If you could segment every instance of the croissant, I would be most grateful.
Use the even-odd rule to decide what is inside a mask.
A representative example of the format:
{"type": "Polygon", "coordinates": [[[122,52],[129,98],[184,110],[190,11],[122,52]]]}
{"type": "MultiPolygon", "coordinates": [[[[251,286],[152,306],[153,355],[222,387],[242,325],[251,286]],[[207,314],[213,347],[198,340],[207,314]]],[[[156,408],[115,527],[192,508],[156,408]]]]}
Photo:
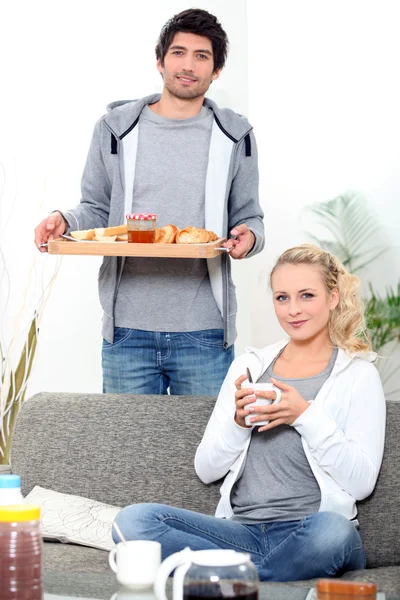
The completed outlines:
{"type": "Polygon", "coordinates": [[[218,235],[215,232],[208,230],[209,238],[210,236],[209,242],[212,242],[217,240],[218,239],[218,235]]]}
{"type": "Polygon", "coordinates": [[[171,224],[167,224],[166,226],[160,228],[156,228],[155,233],[155,243],[161,243],[166,244],[175,243],[176,237],[180,230],[177,226],[171,224]]]}
{"type": "Polygon", "coordinates": [[[190,226],[180,231],[176,238],[176,243],[179,244],[206,243],[217,240],[218,236],[214,232],[206,230],[201,228],[196,228],[190,226]]]}

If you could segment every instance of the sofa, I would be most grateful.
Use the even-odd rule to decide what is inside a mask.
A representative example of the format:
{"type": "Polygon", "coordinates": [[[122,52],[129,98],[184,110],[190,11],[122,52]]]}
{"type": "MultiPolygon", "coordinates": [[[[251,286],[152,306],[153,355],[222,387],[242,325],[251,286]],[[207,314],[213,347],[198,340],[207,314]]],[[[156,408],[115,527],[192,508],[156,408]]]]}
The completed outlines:
{"type": "MultiPolygon", "coordinates": [[[[27,495],[37,486],[63,493],[81,496],[117,507],[137,502],[158,502],[174,505],[213,515],[219,496],[220,481],[206,486],[196,476],[193,465],[194,455],[214,405],[215,397],[158,396],[60,393],[40,393],[26,401],[18,417],[13,438],[10,470],[21,475],[23,495],[27,495]]],[[[358,505],[360,530],[367,556],[367,569],[344,574],[343,579],[376,582],[378,590],[387,594],[400,593],[400,402],[387,401],[387,436],[382,467],[374,493],[358,505]]],[[[91,572],[109,572],[107,551],[67,542],[46,541],[44,545],[44,566],[48,573],[71,572],[79,574],[91,572]]],[[[294,584],[309,588],[315,586],[315,581],[305,581],[294,584]]],[[[266,582],[263,586],[275,585],[266,582]]]]}

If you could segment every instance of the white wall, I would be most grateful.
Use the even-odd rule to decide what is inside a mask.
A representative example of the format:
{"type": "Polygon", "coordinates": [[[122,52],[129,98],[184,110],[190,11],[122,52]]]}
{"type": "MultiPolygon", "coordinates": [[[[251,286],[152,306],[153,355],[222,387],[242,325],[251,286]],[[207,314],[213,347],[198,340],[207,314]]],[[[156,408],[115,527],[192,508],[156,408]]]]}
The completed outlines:
{"type": "MultiPolygon", "coordinates": [[[[239,307],[237,353],[248,344],[261,345],[276,340],[281,334],[273,316],[266,277],[277,255],[289,246],[306,240],[299,214],[306,204],[331,198],[347,190],[360,190],[376,209],[394,250],[381,259],[365,277],[372,278],[379,288],[397,283],[400,272],[398,240],[400,173],[398,160],[400,140],[398,69],[399,47],[397,1],[339,0],[330,3],[319,0],[266,0],[261,14],[257,0],[213,0],[195,3],[217,14],[232,40],[227,68],[210,92],[218,102],[250,116],[259,146],[262,202],[266,213],[267,247],[261,255],[234,265],[234,274],[238,289],[239,307]]],[[[93,126],[110,100],[140,96],[160,89],[160,78],[155,68],[154,47],[160,27],[172,14],[188,7],[187,2],[156,2],[140,5],[140,13],[132,1],[83,1],[78,8],[67,3],[39,0],[0,5],[0,55],[2,59],[2,92],[0,96],[0,161],[5,165],[7,181],[3,202],[16,197],[19,212],[16,221],[20,240],[31,240],[33,226],[53,208],[69,208],[79,201],[79,182],[93,126]]],[[[97,296],[97,258],[65,257],[42,321],[38,356],[29,390],[101,391],[100,348],[101,312],[97,296]]],[[[27,248],[11,269],[15,279],[22,279],[31,257],[27,248]]],[[[54,265],[54,257],[39,256],[31,249],[40,270],[44,264],[54,265]]]]}
{"type": "MultiPolygon", "coordinates": [[[[27,276],[28,263],[34,261],[39,272],[45,264],[50,273],[57,258],[38,254],[32,243],[34,226],[54,208],[65,209],[77,205],[80,197],[80,180],[94,124],[110,101],[143,96],[161,90],[161,78],[155,66],[154,49],[161,26],[174,14],[190,6],[186,1],[135,3],[130,0],[99,1],[83,0],[79,4],[46,0],[0,3],[0,53],[2,64],[2,92],[0,96],[0,161],[3,165],[7,183],[1,202],[9,206],[16,197],[16,209],[13,214],[14,235],[10,236],[7,259],[14,284],[20,292],[20,284],[27,276]],[[24,251],[16,255],[24,238],[24,251]]],[[[97,272],[100,261],[97,257],[64,257],[42,319],[37,359],[28,390],[28,395],[40,391],[101,391],[101,313],[97,292],[97,272]]],[[[231,41],[229,60],[221,78],[213,84],[210,94],[220,105],[233,107],[240,112],[247,114],[247,37],[245,0],[202,0],[195,5],[207,9],[219,18],[231,41]]],[[[9,302],[6,324],[9,333],[18,304],[9,302]]],[[[0,172],[0,190],[4,179],[0,172]]]]}
{"type": "Polygon", "coordinates": [[[267,243],[265,252],[253,260],[246,275],[248,282],[248,295],[252,297],[251,342],[259,346],[276,340],[281,333],[274,317],[269,293],[266,287],[266,277],[279,254],[292,245],[308,241],[302,227],[306,226],[300,215],[307,204],[328,200],[348,190],[356,190],[364,194],[376,211],[386,241],[393,249],[362,274],[363,280],[371,279],[381,291],[388,285],[397,285],[400,275],[399,232],[400,212],[400,109],[400,91],[397,73],[399,69],[400,39],[398,34],[399,4],[394,1],[337,0],[333,2],[285,0],[263,2],[262,18],[257,0],[248,0],[249,54],[249,115],[258,140],[261,176],[261,196],[266,215],[267,243]]]}

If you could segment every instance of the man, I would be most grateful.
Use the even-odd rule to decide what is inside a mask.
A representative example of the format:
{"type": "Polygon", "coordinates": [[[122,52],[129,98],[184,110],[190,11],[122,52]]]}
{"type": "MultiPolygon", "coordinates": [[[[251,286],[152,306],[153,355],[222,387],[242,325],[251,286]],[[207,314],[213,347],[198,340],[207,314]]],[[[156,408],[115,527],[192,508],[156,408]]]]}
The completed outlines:
{"type": "Polygon", "coordinates": [[[228,46],[227,36],[216,17],[201,9],[190,9],[177,14],[163,26],[156,48],[157,68],[163,78],[163,92],[135,101],[117,102],[110,105],[108,113],[96,124],[82,180],[82,199],[78,207],[63,214],[57,210],[41,222],[35,231],[35,244],[40,244],[71,230],[118,225],[125,222],[125,214],[133,212],[153,212],[158,214],[158,226],[172,223],[181,228],[191,225],[212,230],[220,236],[231,237],[225,244],[231,251],[213,259],[178,259],[105,257],[99,273],[99,293],[103,311],[103,392],[125,393],[196,395],[217,395],[234,355],[236,300],[230,273],[230,258],[239,259],[258,253],[264,246],[263,213],[258,201],[258,170],[255,140],[248,121],[228,109],[220,109],[205,95],[211,83],[218,78],[225,62],[228,46]]]}

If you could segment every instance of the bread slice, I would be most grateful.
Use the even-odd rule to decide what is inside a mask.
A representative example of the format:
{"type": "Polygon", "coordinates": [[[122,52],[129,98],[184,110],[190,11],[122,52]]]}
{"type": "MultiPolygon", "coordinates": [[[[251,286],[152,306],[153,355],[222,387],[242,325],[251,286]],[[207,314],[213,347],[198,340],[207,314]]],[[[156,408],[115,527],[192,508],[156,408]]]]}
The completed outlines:
{"type": "Polygon", "coordinates": [[[126,233],[127,234],[117,235],[116,240],[117,241],[122,241],[127,242],[128,240],[128,234],[126,233]]]}
{"type": "Polygon", "coordinates": [[[88,230],[80,230],[72,231],[71,230],[70,235],[76,239],[81,240],[90,240],[94,238],[95,233],[94,229],[90,229],[88,230]]]}
{"type": "Polygon", "coordinates": [[[102,242],[115,242],[117,237],[116,235],[112,236],[96,236],[92,239],[95,241],[102,242]]]}
{"type": "Polygon", "coordinates": [[[99,237],[108,236],[114,236],[122,235],[127,233],[128,229],[127,225],[126,224],[124,225],[116,226],[112,227],[100,228],[95,228],[94,230],[95,234],[94,235],[99,237]]]}

